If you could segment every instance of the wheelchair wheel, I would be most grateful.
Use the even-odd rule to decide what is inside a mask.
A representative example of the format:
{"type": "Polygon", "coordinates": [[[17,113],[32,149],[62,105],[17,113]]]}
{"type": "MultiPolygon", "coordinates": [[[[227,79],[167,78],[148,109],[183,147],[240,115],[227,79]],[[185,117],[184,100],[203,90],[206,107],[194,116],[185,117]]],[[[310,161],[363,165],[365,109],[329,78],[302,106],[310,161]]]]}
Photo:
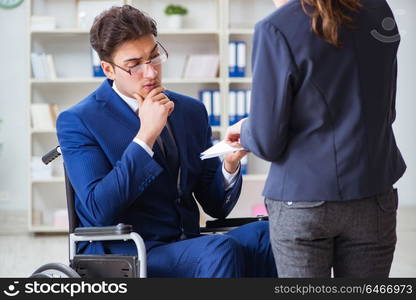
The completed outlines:
{"type": "Polygon", "coordinates": [[[42,266],[35,270],[31,276],[28,278],[80,278],[80,275],[74,270],[70,267],[64,264],[60,263],[51,263],[43,265],[42,266]]]}

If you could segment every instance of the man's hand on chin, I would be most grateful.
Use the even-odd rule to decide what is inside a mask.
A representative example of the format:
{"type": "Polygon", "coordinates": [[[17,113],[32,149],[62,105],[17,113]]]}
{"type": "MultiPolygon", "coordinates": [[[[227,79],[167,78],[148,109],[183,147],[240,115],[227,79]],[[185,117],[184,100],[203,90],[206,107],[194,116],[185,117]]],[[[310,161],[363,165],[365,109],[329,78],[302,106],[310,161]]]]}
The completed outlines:
{"type": "MultiPolygon", "coordinates": [[[[165,104],[169,102],[170,100],[166,95],[164,92],[166,91],[166,88],[165,87],[161,85],[158,85],[153,88],[153,89],[149,91],[144,89],[144,91],[142,91],[143,89],[136,93],[134,97],[137,99],[139,98],[143,100],[145,100],[148,96],[151,93],[156,95],[158,97],[153,99],[153,100],[157,99],[163,103],[161,104],[165,104]],[[155,92],[152,92],[156,90],[156,94],[155,92]]],[[[168,115],[170,116],[174,109],[174,107],[170,109],[168,115]]],[[[140,100],[139,103],[141,102],[140,100]]]]}
{"type": "Polygon", "coordinates": [[[168,115],[173,111],[174,107],[174,103],[167,98],[163,93],[163,87],[159,87],[154,89],[143,99],[139,94],[135,93],[134,96],[139,104],[139,116],[141,124],[140,129],[136,137],[145,142],[151,149],[154,143],[166,124],[168,115]]]}

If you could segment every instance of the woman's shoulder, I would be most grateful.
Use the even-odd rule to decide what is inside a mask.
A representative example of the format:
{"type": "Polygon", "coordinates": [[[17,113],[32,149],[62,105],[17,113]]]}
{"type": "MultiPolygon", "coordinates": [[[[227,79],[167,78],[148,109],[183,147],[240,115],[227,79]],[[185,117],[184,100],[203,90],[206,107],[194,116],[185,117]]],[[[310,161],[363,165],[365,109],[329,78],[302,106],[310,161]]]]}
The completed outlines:
{"type": "Polygon", "coordinates": [[[302,27],[308,28],[310,24],[309,18],[304,11],[300,0],[289,0],[289,2],[278,8],[257,23],[256,22],[255,29],[257,31],[268,30],[271,26],[280,31],[280,33],[285,33],[292,30],[298,30],[302,27]]]}

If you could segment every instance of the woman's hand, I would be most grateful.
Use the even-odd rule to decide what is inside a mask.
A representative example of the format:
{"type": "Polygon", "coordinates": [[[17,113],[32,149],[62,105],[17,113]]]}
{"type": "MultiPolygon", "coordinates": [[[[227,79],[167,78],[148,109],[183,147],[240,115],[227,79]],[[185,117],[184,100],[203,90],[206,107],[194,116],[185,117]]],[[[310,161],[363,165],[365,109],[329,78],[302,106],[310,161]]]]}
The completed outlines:
{"type": "MultiPolygon", "coordinates": [[[[235,173],[240,163],[241,159],[249,153],[248,151],[241,150],[231,153],[224,155],[224,164],[225,170],[229,173],[235,173]]],[[[245,119],[243,119],[238,122],[227,129],[225,140],[228,143],[233,147],[238,148],[243,148],[240,142],[240,136],[241,126],[245,119]]]]}
{"type": "Polygon", "coordinates": [[[234,147],[241,147],[240,142],[240,137],[241,127],[242,123],[246,120],[246,117],[235,124],[229,127],[226,132],[225,141],[234,147]]]}

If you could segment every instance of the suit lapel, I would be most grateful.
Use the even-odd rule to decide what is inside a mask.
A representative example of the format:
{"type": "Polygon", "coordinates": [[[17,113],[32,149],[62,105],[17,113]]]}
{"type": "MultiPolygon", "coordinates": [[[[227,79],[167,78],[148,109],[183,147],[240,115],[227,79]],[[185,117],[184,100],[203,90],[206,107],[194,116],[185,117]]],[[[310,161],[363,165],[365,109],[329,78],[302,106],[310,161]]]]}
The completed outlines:
{"type": "Polygon", "coordinates": [[[113,118],[118,119],[119,123],[124,125],[127,129],[129,133],[136,133],[140,127],[140,121],[138,117],[126,103],[119,96],[112,88],[112,80],[108,79],[107,78],[97,90],[96,97],[97,101],[102,103],[105,111],[113,118]]]}

